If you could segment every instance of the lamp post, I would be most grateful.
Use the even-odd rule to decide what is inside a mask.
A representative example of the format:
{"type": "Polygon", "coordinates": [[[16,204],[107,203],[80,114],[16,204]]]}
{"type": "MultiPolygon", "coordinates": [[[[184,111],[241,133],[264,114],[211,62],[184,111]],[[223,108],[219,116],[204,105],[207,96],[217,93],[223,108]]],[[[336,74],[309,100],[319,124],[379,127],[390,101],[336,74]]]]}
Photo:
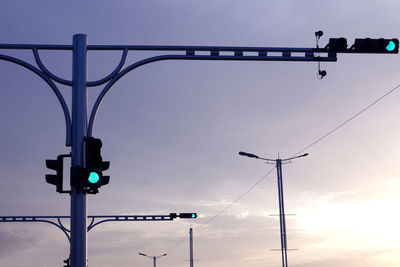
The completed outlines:
{"type": "Polygon", "coordinates": [[[156,267],[156,261],[159,257],[160,258],[164,256],[168,256],[167,255],[166,253],[162,255],[158,256],[150,256],[146,254],[142,253],[137,253],[141,256],[144,256],[150,258],[154,259],[153,260],[153,266],[156,267]]]}
{"type": "Polygon", "coordinates": [[[307,153],[297,156],[292,157],[285,159],[270,159],[257,156],[258,155],[240,151],[239,155],[257,159],[265,161],[269,164],[275,164],[277,169],[278,192],[279,204],[280,231],[281,242],[282,262],[282,267],[288,267],[287,260],[287,248],[286,227],[285,217],[284,204],[283,190],[282,175],[282,163],[289,163],[291,160],[307,156],[309,154],[307,153]]]}

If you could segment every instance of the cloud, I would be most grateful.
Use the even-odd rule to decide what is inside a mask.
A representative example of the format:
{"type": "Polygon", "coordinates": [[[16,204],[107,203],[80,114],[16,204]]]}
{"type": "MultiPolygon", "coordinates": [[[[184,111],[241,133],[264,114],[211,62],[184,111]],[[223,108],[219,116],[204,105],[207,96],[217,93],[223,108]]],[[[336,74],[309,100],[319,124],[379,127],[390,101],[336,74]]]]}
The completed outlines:
{"type": "Polygon", "coordinates": [[[38,243],[37,237],[31,233],[27,231],[23,231],[19,230],[19,231],[12,230],[7,231],[7,227],[6,230],[0,228],[0,259],[6,258],[12,254],[17,253],[17,252],[33,246],[38,243]]]}

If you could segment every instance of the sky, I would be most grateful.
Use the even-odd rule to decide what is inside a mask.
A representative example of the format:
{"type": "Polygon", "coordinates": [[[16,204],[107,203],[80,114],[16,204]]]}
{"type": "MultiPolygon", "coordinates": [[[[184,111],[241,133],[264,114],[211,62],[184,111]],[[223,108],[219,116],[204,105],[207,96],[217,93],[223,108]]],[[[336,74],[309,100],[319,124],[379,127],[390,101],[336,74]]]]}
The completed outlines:
{"type": "MultiPolygon", "coordinates": [[[[103,141],[102,157],[110,162],[110,183],[100,189],[100,193],[88,197],[88,215],[164,214],[197,211],[198,219],[167,222],[109,222],[95,227],[88,235],[88,265],[100,267],[121,266],[150,267],[151,260],[138,254],[156,255],[169,254],[157,261],[157,266],[189,266],[189,228],[193,227],[195,266],[220,267],[281,267],[280,252],[271,250],[280,247],[279,228],[278,205],[276,174],[273,166],[254,159],[238,156],[240,150],[271,158],[287,158],[301,151],[310,155],[283,166],[285,209],[288,214],[287,221],[288,248],[288,264],[294,267],[395,267],[400,260],[400,216],[397,211],[400,204],[399,136],[400,92],[394,91],[319,142],[315,142],[400,84],[398,55],[361,55],[339,54],[336,63],[321,63],[321,68],[327,71],[327,76],[321,80],[317,76],[318,67],[316,62],[279,62],[165,61],[148,64],[131,72],[116,83],[101,103],[92,134],[103,141]]],[[[398,38],[400,2],[391,0],[319,1],[315,0],[251,1],[228,0],[200,1],[187,0],[99,1],[1,0],[0,5],[0,43],[72,44],[73,34],[87,33],[89,44],[249,46],[282,47],[316,47],[314,31],[324,30],[320,43],[323,47],[330,38],[346,37],[350,45],[355,38],[398,38]]],[[[64,216],[70,213],[70,195],[56,193],[54,186],[46,184],[44,175],[52,172],[45,167],[45,160],[71,151],[65,144],[65,125],[62,110],[53,92],[39,77],[24,68],[8,62],[0,62],[1,87],[0,92],[0,216],[64,216]]],[[[21,267],[61,266],[69,253],[68,240],[60,230],[50,224],[36,223],[0,223],[0,266],[21,267]]],[[[119,62],[120,52],[93,52],[89,53],[88,80],[96,80],[109,74],[119,62]]],[[[43,51],[40,56],[49,70],[66,80],[71,78],[71,51],[43,51]]],[[[32,52],[3,50],[2,54],[11,55],[34,64],[32,52]]],[[[126,66],[151,54],[131,52],[126,66]]],[[[71,105],[71,88],[59,85],[67,103],[71,105]]],[[[88,89],[90,107],[102,88],[88,89]]]]}

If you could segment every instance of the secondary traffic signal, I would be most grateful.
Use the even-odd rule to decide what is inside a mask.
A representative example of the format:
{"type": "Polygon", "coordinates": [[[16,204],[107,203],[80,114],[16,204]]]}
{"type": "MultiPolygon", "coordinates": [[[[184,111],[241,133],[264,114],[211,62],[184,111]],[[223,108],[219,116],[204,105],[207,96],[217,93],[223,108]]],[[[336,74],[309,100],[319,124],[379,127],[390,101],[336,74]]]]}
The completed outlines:
{"type": "Polygon", "coordinates": [[[328,45],[327,45],[329,52],[343,52],[347,51],[347,42],[346,38],[340,37],[342,38],[330,38],[329,41],[328,45]]]}
{"type": "Polygon", "coordinates": [[[58,155],[57,160],[46,160],[46,167],[52,170],[56,170],[56,174],[46,174],[45,177],[47,183],[52,184],[56,186],[56,190],[57,192],[61,192],[62,191],[63,181],[63,159],[59,156],[58,155]]]}
{"type": "Polygon", "coordinates": [[[197,213],[180,213],[179,216],[181,218],[193,218],[191,219],[197,218],[197,213]]]}
{"type": "Polygon", "coordinates": [[[352,48],[352,52],[357,53],[382,53],[393,54],[398,53],[399,47],[399,40],[397,39],[382,39],[384,38],[376,39],[366,38],[364,39],[355,39],[355,43],[354,44],[351,48],[352,48]]]}
{"type": "Polygon", "coordinates": [[[68,259],[63,261],[65,265],[62,266],[64,267],[70,267],[70,258],[68,258],[68,259]]]}
{"type": "Polygon", "coordinates": [[[58,155],[56,160],[46,160],[46,167],[52,170],[56,170],[56,174],[47,174],[45,175],[46,181],[47,183],[52,184],[56,186],[56,191],[60,193],[69,193],[69,191],[63,191],[63,158],[66,157],[71,157],[71,155],[69,154],[61,154],[63,155],[58,155]]]}

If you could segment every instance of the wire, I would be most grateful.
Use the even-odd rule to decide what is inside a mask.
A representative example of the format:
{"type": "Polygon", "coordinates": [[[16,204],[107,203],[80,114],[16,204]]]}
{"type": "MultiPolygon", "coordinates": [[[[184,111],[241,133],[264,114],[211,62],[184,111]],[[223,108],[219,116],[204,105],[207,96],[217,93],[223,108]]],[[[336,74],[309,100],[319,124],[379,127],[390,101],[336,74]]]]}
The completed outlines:
{"type": "MultiPolygon", "coordinates": [[[[400,88],[400,84],[399,84],[393,88],[364,108],[340,124],[336,127],[320,137],[304,148],[295,154],[290,157],[296,156],[323,140],[347,124],[367,110],[376,104],[395,91],[400,88]]],[[[275,167],[269,171],[261,178],[231,203],[222,210],[196,228],[200,229],[211,222],[219,216],[225,212],[238,202],[246,195],[250,192],[259,184],[266,178],[270,175],[275,168],[275,167]]],[[[168,254],[181,244],[187,237],[189,233],[185,233],[187,234],[182,238],[167,252],[168,254]]]]}
{"type": "Polygon", "coordinates": [[[326,138],[344,126],[370,108],[395,91],[400,88],[400,84],[399,84],[393,88],[367,106],[360,111],[349,118],[330,131],[325,134],[295,154],[292,156],[295,156],[303,152],[318,143],[326,138]]]}
{"type": "Polygon", "coordinates": [[[246,195],[251,191],[260,183],[267,177],[270,175],[275,168],[275,167],[269,171],[261,178],[254,184],[243,193],[231,203],[226,207],[218,213],[212,217],[208,220],[203,223],[199,226],[196,228],[198,229],[202,228],[204,225],[208,224],[216,218],[225,212],[235,204],[238,202],[246,195]]]}
{"type": "Polygon", "coordinates": [[[188,234],[187,232],[185,235],[186,236],[184,236],[170,249],[165,253],[168,254],[169,254],[177,247],[187,238],[188,234]]]}
{"type": "MultiPolygon", "coordinates": [[[[251,191],[266,178],[275,170],[275,167],[270,170],[261,178],[237,198],[222,210],[212,217],[198,226],[196,229],[200,229],[211,222],[212,221],[225,212],[238,202],[246,195],[251,191]]],[[[187,232],[184,237],[179,240],[171,249],[167,251],[167,254],[169,254],[177,247],[187,238],[188,234],[187,232]]]]}

